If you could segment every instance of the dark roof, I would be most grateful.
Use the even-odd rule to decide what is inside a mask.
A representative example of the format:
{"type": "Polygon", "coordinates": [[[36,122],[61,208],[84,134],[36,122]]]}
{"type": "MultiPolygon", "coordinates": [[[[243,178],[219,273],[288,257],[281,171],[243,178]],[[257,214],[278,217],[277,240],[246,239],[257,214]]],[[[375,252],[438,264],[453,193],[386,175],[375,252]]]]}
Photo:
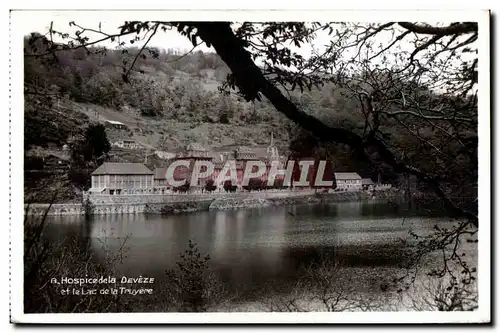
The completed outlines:
{"type": "Polygon", "coordinates": [[[92,175],[150,175],[155,174],[147,168],[144,164],[138,163],[113,163],[105,162],[93,172],[92,175]]]}
{"type": "Polygon", "coordinates": [[[166,172],[168,168],[164,167],[159,167],[161,168],[156,168],[154,171],[154,179],[166,179],[166,172]]]}

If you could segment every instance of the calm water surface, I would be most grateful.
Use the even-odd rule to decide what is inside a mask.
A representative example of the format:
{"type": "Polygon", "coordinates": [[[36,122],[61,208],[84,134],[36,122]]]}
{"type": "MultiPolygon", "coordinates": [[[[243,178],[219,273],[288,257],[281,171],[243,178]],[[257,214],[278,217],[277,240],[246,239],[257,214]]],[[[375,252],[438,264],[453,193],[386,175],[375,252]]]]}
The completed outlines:
{"type": "MultiPolygon", "coordinates": [[[[96,216],[90,226],[85,227],[81,217],[52,217],[48,236],[58,238],[91,237],[90,246],[96,260],[104,261],[105,253],[103,243],[112,251],[116,251],[126,237],[124,261],[115,268],[122,274],[133,276],[149,276],[161,278],[165,270],[174,267],[180,253],[187,248],[188,240],[195,241],[202,254],[210,254],[212,268],[224,282],[229,290],[236,292],[248,301],[260,297],[258,291],[273,291],[286,293],[300,277],[300,267],[321,259],[324,252],[338,260],[343,267],[345,276],[360,292],[373,293],[380,292],[380,283],[401,271],[400,266],[408,249],[403,240],[410,240],[409,231],[425,234],[430,232],[435,224],[448,225],[450,218],[428,214],[425,210],[376,201],[322,205],[290,206],[241,210],[198,212],[174,216],[138,215],[96,216]]],[[[466,253],[475,260],[476,250],[472,244],[466,253]]],[[[430,267],[437,263],[430,259],[426,265],[430,267]]]]}

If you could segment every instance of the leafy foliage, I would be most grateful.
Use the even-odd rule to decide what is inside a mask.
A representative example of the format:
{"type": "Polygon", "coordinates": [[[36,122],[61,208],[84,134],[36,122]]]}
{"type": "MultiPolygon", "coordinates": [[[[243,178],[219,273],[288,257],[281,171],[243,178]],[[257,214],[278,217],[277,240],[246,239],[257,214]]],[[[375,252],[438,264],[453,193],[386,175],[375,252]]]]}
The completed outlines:
{"type": "Polygon", "coordinates": [[[104,159],[106,154],[110,151],[111,147],[106,135],[106,130],[103,124],[90,124],[82,135],[74,137],[70,145],[70,148],[72,152],[72,159],[76,162],[93,162],[96,164],[104,159]]]}
{"type": "Polygon", "coordinates": [[[210,179],[205,183],[205,190],[210,192],[214,191],[217,187],[214,184],[214,180],[210,179]]]}
{"type": "Polygon", "coordinates": [[[191,183],[187,182],[186,183],[180,186],[175,187],[173,190],[176,192],[188,192],[190,188],[190,184],[191,183]]]}
{"type": "Polygon", "coordinates": [[[111,148],[110,144],[107,138],[105,127],[101,124],[90,124],[83,133],[73,136],[69,144],[71,152],[71,164],[68,173],[71,182],[81,189],[86,190],[90,187],[90,174],[108,158],[108,154],[111,148]]]}
{"type": "Polygon", "coordinates": [[[237,186],[232,184],[232,182],[231,180],[227,180],[223,183],[223,187],[226,192],[235,192],[237,188],[237,186]]]}
{"type": "Polygon", "coordinates": [[[210,306],[216,304],[219,299],[223,294],[223,290],[222,286],[210,272],[209,267],[210,255],[202,256],[197,246],[193,241],[189,240],[188,247],[184,253],[180,254],[180,259],[177,263],[177,269],[166,270],[166,275],[169,286],[169,290],[173,300],[179,302],[179,311],[184,312],[204,312],[208,310],[210,306]]]}
{"type": "Polygon", "coordinates": [[[248,185],[243,187],[245,191],[246,190],[250,191],[257,190],[262,190],[266,189],[266,184],[259,178],[250,178],[249,181],[248,185]]]}

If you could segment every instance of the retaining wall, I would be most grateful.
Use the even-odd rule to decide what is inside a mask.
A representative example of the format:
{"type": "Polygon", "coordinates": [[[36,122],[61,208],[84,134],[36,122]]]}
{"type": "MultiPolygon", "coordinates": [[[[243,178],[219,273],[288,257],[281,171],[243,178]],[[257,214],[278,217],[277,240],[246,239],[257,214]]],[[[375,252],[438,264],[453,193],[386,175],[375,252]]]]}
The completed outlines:
{"type": "MultiPolygon", "coordinates": [[[[128,195],[89,195],[93,215],[121,214],[156,213],[166,214],[213,209],[241,208],[246,206],[267,205],[281,205],[320,202],[339,202],[354,201],[392,196],[396,194],[391,191],[373,193],[367,192],[353,192],[317,193],[313,190],[273,190],[269,191],[234,193],[175,194],[168,194],[164,195],[154,194],[128,195]]],[[[85,210],[82,204],[66,203],[68,204],[53,204],[50,208],[48,215],[85,215],[85,210]]],[[[28,215],[43,215],[50,204],[30,204],[28,215]]]]}
{"type": "Polygon", "coordinates": [[[28,215],[44,215],[46,211],[50,205],[50,210],[47,215],[84,215],[85,213],[83,206],[81,204],[67,203],[61,204],[35,204],[25,205],[25,214],[27,210],[28,215]]]}
{"type": "MultiPolygon", "coordinates": [[[[228,200],[242,200],[250,198],[260,199],[290,197],[297,197],[310,195],[314,195],[314,190],[302,190],[298,191],[288,190],[272,190],[268,191],[233,193],[217,192],[213,193],[193,194],[188,193],[168,194],[113,195],[89,195],[88,198],[92,208],[92,213],[97,215],[108,214],[162,213],[179,211],[185,206],[187,211],[194,209],[198,210],[202,207],[208,207],[212,201],[217,199],[228,200]]],[[[50,209],[47,215],[85,215],[85,210],[82,204],[66,203],[61,204],[30,204],[28,212],[29,215],[43,215],[50,205],[50,209]]]]}

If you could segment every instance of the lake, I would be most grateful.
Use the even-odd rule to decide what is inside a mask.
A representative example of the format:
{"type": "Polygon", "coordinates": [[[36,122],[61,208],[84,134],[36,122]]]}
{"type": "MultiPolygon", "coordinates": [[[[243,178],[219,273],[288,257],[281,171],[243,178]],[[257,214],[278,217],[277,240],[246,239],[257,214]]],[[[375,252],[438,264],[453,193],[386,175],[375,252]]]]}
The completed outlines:
{"type": "MultiPolygon", "coordinates": [[[[223,282],[228,292],[235,296],[231,309],[251,310],[253,305],[273,295],[289,295],[298,282],[304,278],[304,267],[332,258],[338,263],[341,277],[337,279],[340,286],[345,284],[361,295],[384,297],[394,296],[395,291],[383,286],[405,272],[401,267],[404,263],[413,238],[409,234],[410,230],[421,235],[429,234],[436,224],[442,227],[451,226],[450,219],[418,207],[382,201],[374,201],[259,208],[255,209],[195,212],[172,216],[150,215],[123,215],[95,216],[90,225],[86,225],[80,216],[51,217],[47,237],[58,239],[90,238],[89,246],[95,260],[104,262],[106,253],[117,251],[123,245],[124,256],[121,263],[116,264],[117,271],[122,275],[162,278],[166,269],[174,268],[181,252],[186,250],[189,240],[194,241],[201,253],[210,255],[210,267],[223,282]]],[[[474,268],[477,261],[477,244],[463,243],[463,249],[474,268]]],[[[440,253],[435,253],[426,258],[419,276],[440,263],[439,259],[440,253]]]]}

